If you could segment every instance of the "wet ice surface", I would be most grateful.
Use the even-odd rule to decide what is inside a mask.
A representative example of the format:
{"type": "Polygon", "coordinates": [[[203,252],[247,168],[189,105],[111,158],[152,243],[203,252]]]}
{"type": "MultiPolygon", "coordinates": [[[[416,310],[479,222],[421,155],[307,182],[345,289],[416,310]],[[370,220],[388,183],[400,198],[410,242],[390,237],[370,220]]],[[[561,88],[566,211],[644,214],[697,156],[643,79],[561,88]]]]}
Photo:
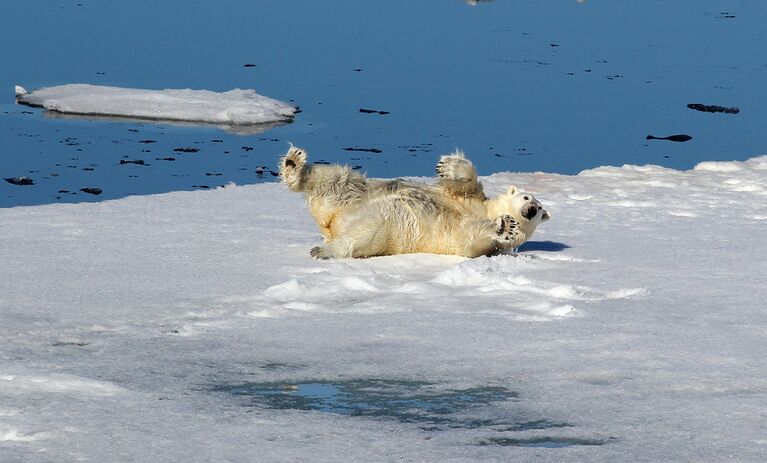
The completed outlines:
{"type": "Polygon", "coordinates": [[[601,167],[578,175],[503,173],[481,178],[489,195],[502,191],[511,183],[539,193],[554,218],[542,225],[517,256],[470,259],[422,254],[358,260],[312,261],[307,254],[320,237],[301,197],[276,184],[241,186],[88,203],[0,209],[0,315],[0,454],[7,461],[395,461],[759,461],[765,453],[765,298],[766,254],[762,243],[767,215],[767,157],[741,162],[706,162],[687,172],[647,166],[601,167]]]}
{"type": "Polygon", "coordinates": [[[0,206],[101,200],[139,194],[274,181],[268,171],[291,141],[310,150],[317,161],[349,163],[377,177],[431,175],[437,156],[461,147],[473,157],[481,175],[510,170],[573,173],[600,165],[651,164],[687,169],[704,160],[744,159],[763,153],[762,121],[767,120],[767,101],[762,90],[767,73],[761,30],[767,18],[767,6],[761,2],[692,1],[619,3],[561,0],[549,6],[533,1],[493,1],[471,6],[459,0],[374,4],[344,1],[237,2],[212,14],[206,2],[173,0],[157,5],[151,2],[42,2],[14,0],[7,2],[8,21],[0,32],[3,69],[0,85],[0,178],[31,177],[36,184],[24,187],[0,181],[0,206]],[[53,119],[38,110],[14,105],[13,86],[21,82],[29,89],[76,82],[150,89],[191,88],[220,91],[245,87],[303,108],[295,122],[260,134],[234,134],[209,127],[185,127],[85,119],[53,119]],[[167,161],[175,148],[205,143],[198,153],[179,162],[167,161]],[[660,137],[684,133],[694,138],[685,144],[645,139],[648,133],[660,137]],[[737,114],[703,112],[687,108],[689,104],[740,109],[737,114]],[[97,197],[80,191],[84,187],[99,187],[103,193],[97,197]],[[121,159],[146,161],[143,167],[120,164],[121,159]],[[137,143],[147,138],[157,141],[152,147],[137,143]]]}
{"type": "Polygon", "coordinates": [[[425,430],[436,430],[447,427],[507,426],[515,430],[530,429],[541,426],[540,422],[514,425],[502,421],[482,420],[469,420],[453,417],[456,413],[470,407],[475,407],[516,397],[515,393],[501,387],[481,387],[457,390],[440,391],[428,382],[364,379],[335,382],[275,383],[247,383],[217,386],[214,390],[252,399],[254,403],[277,409],[310,410],[353,416],[392,419],[406,423],[415,423],[425,430]]]}
{"type": "MultiPolygon", "coordinates": [[[[214,391],[232,394],[240,398],[251,400],[253,405],[259,405],[280,410],[308,410],[372,419],[394,420],[406,424],[413,424],[423,431],[437,432],[447,430],[483,430],[491,434],[514,433],[532,430],[543,430],[572,427],[572,424],[532,418],[523,411],[505,408],[497,409],[498,402],[519,399],[519,394],[503,387],[486,386],[461,389],[445,389],[436,384],[418,381],[362,379],[333,382],[278,383],[247,383],[215,386],[214,391]]],[[[474,445],[490,445],[557,448],[573,445],[602,445],[607,442],[595,439],[538,436],[530,438],[493,437],[473,440],[474,445]]]]}

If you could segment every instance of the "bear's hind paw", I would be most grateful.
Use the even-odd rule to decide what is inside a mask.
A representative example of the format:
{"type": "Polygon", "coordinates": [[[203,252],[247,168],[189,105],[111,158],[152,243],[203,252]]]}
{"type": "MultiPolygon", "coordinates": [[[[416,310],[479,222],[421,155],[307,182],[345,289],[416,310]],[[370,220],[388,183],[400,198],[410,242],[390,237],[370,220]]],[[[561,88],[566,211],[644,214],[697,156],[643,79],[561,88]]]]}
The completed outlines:
{"type": "Polygon", "coordinates": [[[299,169],[306,163],[307,157],[305,150],[291,145],[287,153],[283,157],[282,162],[280,167],[285,170],[299,169]]]}
{"type": "Polygon", "coordinates": [[[442,179],[456,181],[467,181],[473,179],[476,174],[471,161],[465,158],[463,154],[458,152],[454,154],[442,156],[435,168],[438,177],[442,179]]]}
{"type": "Polygon", "coordinates": [[[303,168],[307,160],[307,154],[303,149],[296,147],[291,144],[287,153],[281,158],[279,166],[279,174],[282,180],[288,187],[292,191],[303,191],[304,175],[305,173],[303,168]]]}
{"type": "Polygon", "coordinates": [[[311,256],[312,257],[316,259],[328,259],[332,257],[323,246],[316,246],[312,248],[309,252],[311,256]]]}

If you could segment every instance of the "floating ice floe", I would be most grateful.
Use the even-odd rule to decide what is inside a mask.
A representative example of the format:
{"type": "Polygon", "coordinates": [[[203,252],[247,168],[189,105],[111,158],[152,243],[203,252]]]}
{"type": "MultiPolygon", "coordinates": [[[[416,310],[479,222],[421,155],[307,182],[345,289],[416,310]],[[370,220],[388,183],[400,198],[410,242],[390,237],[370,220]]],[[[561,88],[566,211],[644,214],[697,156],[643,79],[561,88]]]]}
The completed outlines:
{"type": "Polygon", "coordinates": [[[250,89],[236,89],[225,92],[216,92],[205,90],[181,89],[149,90],[82,84],[70,84],[43,88],[28,92],[21,86],[15,86],[16,101],[21,104],[42,108],[64,114],[174,121],[178,122],[203,123],[232,126],[241,126],[287,122],[292,120],[299,109],[287,103],[261,95],[250,89]]]}

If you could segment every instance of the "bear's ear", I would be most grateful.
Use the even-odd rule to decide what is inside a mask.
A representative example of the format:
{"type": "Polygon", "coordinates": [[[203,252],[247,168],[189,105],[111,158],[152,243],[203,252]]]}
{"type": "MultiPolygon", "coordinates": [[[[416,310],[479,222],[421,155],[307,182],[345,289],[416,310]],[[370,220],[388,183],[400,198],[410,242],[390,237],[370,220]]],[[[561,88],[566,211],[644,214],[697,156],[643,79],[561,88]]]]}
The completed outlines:
{"type": "Polygon", "coordinates": [[[543,215],[542,213],[541,221],[544,222],[550,219],[551,217],[549,213],[545,210],[543,210],[543,215]]]}
{"type": "Polygon", "coordinates": [[[515,194],[519,191],[517,187],[515,185],[511,185],[508,189],[507,193],[510,195],[514,195],[515,194]]]}

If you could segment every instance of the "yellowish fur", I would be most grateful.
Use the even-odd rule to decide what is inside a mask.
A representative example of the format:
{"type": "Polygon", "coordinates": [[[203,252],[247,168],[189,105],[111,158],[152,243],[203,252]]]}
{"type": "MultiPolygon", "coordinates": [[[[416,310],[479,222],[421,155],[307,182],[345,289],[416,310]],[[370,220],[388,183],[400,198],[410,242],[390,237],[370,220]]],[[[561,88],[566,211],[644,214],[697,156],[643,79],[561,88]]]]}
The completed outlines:
{"type": "Polygon", "coordinates": [[[344,165],[309,165],[305,151],[292,146],[280,161],[280,174],[283,182],[293,191],[304,193],[310,213],[315,218],[326,243],[312,249],[311,254],[318,258],[364,257],[422,252],[476,257],[514,249],[530,238],[538,224],[548,219],[549,215],[531,194],[522,192],[512,186],[504,193],[492,199],[486,198],[473,165],[460,151],[443,157],[437,165],[438,180],[435,185],[399,180],[372,180],[344,165]]]}

